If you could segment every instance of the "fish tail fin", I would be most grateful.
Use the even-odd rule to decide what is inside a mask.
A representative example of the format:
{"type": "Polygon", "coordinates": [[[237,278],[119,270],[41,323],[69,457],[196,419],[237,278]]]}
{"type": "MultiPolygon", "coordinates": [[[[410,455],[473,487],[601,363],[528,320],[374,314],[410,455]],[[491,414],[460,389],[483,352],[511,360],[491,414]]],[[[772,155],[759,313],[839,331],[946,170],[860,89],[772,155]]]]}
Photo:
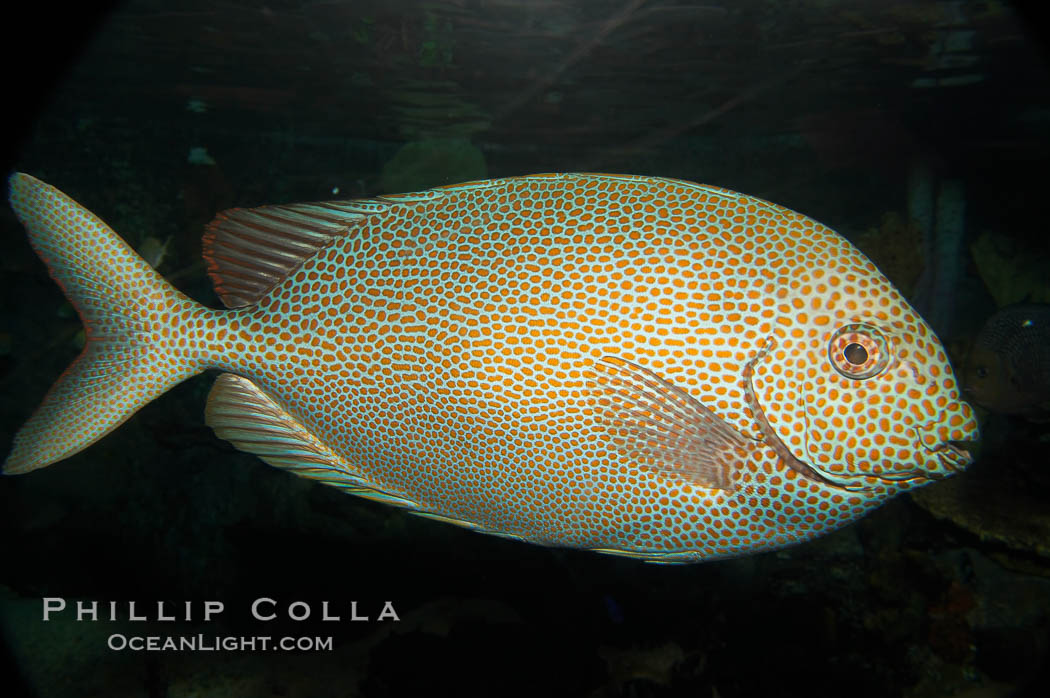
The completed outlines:
{"type": "Polygon", "coordinates": [[[120,425],[140,408],[171,387],[208,367],[180,346],[191,345],[173,320],[177,311],[186,326],[192,315],[213,312],[183,296],[97,217],[59,190],[20,172],[10,176],[10,204],[25,227],[32,245],[79,314],[85,329],[85,348],[54,384],[32,416],[14,438],[14,446],[3,467],[4,474],[24,473],[47,466],[81,451],[120,425]]]}

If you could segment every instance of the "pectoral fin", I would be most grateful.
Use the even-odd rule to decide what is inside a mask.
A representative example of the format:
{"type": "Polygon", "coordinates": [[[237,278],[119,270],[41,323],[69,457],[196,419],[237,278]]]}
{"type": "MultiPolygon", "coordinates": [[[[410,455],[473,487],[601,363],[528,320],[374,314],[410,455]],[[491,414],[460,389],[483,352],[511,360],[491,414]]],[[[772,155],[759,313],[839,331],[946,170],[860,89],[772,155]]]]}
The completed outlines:
{"type": "Polygon", "coordinates": [[[614,444],[645,467],[653,469],[669,477],[681,478],[701,487],[730,491],[735,491],[735,473],[745,466],[752,446],[750,441],[690,394],[648,369],[618,357],[603,357],[594,367],[600,414],[607,420],[614,444]]]}

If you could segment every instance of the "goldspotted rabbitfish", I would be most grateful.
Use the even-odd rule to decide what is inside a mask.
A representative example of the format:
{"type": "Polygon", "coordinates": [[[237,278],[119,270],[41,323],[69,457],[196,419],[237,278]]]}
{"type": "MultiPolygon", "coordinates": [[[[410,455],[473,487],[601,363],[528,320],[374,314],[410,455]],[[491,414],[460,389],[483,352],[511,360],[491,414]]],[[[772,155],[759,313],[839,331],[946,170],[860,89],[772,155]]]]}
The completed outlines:
{"type": "Polygon", "coordinates": [[[98,218],[57,190],[25,174],[10,179],[10,201],[39,253],[84,320],[87,345],[16,437],[4,472],[24,473],[69,457],[111,431],[146,403],[181,381],[212,367],[222,371],[207,400],[206,420],[220,437],[276,466],[424,516],[515,539],[676,563],[721,558],[792,545],[843,526],[898,493],[956,473],[971,460],[956,442],[976,439],[977,426],[937,337],[890,283],[861,253],[827,227],[788,209],[728,190],[668,179],[598,174],[551,174],[482,181],[366,200],[272,206],[223,212],[206,229],[204,248],[208,270],[228,310],[207,309],[174,289],[98,218]]]}

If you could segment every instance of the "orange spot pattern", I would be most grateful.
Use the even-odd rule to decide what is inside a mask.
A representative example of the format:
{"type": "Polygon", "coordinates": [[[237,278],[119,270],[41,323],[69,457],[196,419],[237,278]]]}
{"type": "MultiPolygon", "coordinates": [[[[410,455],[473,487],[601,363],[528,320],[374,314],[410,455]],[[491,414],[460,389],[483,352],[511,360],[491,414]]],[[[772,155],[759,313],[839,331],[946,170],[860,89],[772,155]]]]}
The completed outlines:
{"type": "Polygon", "coordinates": [[[945,354],[927,326],[869,261],[831,230],[787,209],[729,191],[671,180],[597,175],[558,175],[507,179],[441,189],[444,196],[389,206],[361,222],[305,264],[254,308],[231,312],[207,349],[212,363],[249,377],[345,459],[347,470],[383,492],[413,501],[420,509],[535,542],[612,550],[670,561],[723,557],[795,543],[849,522],[894,493],[950,471],[932,449],[950,439],[966,439],[976,430],[970,409],[961,402],[945,354]],[[770,338],[777,348],[756,366],[753,389],[768,421],[794,456],[842,487],[812,481],[783,466],[769,446],[759,446],[731,492],[707,489],[642,468],[612,444],[589,374],[595,360],[610,354],[643,365],[683,388],[746,436],[759,437],[745,400],[744,366],[770,338]],[[827,358],[827,343],[838,326],[861,322],[877,326],[893,341],[893,360],[883,373],[864,382],[839,376],[827,358]]]}
{"type": "Polygon", "coordinates": [[[14,446],[4,466],[4,473],[24,473],[71,455],[103,436],[142,406],[182,380],[206,368],[199,357],[187,352],[187,338],[174,339],[178,329],[167,320],[170,303],[182,304],[189,314],[211,313],[171,288],[155,271],[97,217],[54,188],[26,175],[16,174],[11,177],[10,202],[29,231],[32,244],[84,320],[86,347],[49,391],[42,405],[16,436],[14,446]]]}
{"type": "MultiPolygon", "coordinates": [[[[977,423],[960,395],[942,347],[925,323],[866,258],[831,230],[788,209],[730,191],[667,179],[602,175],[543,175],[467,184],[435,190],[441,195],[378,205],[250,308],[210,311],[180,296],[151,316],[152,360],[175,379],[208,365],[248,377],[340,456],[348,479],[413,503],[415,509],[539,543],[598,549],[662,561],[711,559],[782,547],[842,526],[901,490],[950,474],[963,463],[945,443],[974,437],[977,423]],[[750,440],[752,449],[727,490],[713,489],[642,466],[614,444],[590,370],[602,356],[616,356],[651,370],[681,388],[750,440]],[[885,339],[885,369],[862,381],[836,372],[828,348],[840,327],[858,324],[875,327],[885,339]],[[775,438],[819,480],[786,466],[771,438],[775,438]],[[744,378],[745,366],[769,345],[770,349],[744,378]]],[[[112,281],[119,291],[135,293],[137,267],[112,281]]]]}

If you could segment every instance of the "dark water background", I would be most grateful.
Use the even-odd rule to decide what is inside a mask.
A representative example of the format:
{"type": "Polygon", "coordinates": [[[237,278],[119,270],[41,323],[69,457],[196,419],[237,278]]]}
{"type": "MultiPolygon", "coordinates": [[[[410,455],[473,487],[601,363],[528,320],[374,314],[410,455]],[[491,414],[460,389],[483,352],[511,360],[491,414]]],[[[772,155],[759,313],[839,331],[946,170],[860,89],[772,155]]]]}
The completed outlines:
{"type": "MultiPolygon", "coordinates": [[[[729,187],[804,211],[855,241],[913,299],[932,268],[951,280],[950,302],[934,301],[953,361],[959,366],[981,322],[1006,301],[1049,300],[1050,236],[1045,220],[1050,142],[1050,87],[1039,3],[955,0],[668,0],[216,3],[149,0],[116,5],[111,13],[34,7],[29,21],[8,23],[4,165],[42,178],[82,202],[140,249],[166,248],[158,268],[192,297],[217,306],[199,260],[201,226],[223,207],[374,195],[472,179],[549,171],[595,170],[677,177],[729,187]],[[929,243],[909,220],[909,195],[920,175],[936,190],[947,182],[965,194],[958,259],[922,256],[929,243]]],[[[0,618],[4,695],[81,696],[778,696],[1042,696],[1050,682],[1050,445],[1045,424],[987,414],[979,460],[967,473],[892,502],[856,525],[809,545],[734,561],[670,568],[502,541],[416,518],[279,472],[217,440],[203,424],[203,406],[213,375],[182,384],[84,453],[43,471],[0,481],[0,618]],[[212,624],[39,621],[43,597],[146,602],[221,599],[228,610],[212,624]],[[105,648],[109,634],[193,634],[334,636],[334,650],[322,652],[114,652],[105,648]],[[260,623],[246,612],[259,596],[312,603],[311,620],[260,623]],[[350,600],[374,618],[384,600],[394,601],[401,623],[348,622],[350,600]],[[324,599],[345,619],[319,621],[324,599]]],[[[78,350],[78,321],[5,208],[0,306],[0,443],[6,443],[78,350]]]]}

